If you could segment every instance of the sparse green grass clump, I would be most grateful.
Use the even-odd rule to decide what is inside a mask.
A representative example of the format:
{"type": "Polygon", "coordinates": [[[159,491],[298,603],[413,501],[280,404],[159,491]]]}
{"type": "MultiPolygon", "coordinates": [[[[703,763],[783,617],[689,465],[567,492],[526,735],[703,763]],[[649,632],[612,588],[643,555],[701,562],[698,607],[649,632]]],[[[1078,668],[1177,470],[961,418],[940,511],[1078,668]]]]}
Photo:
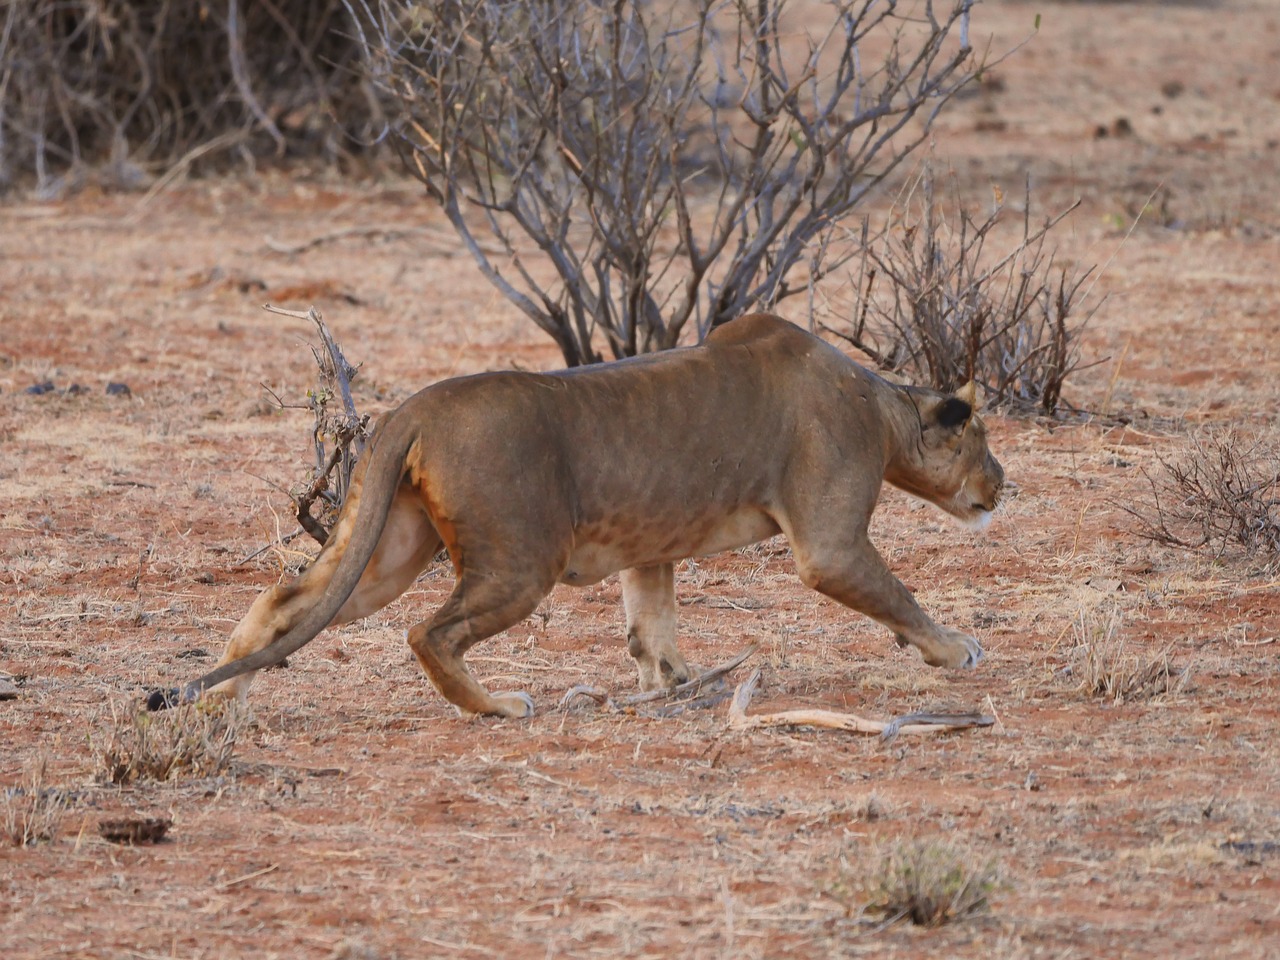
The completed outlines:
{"type": "Polygon", "coordinates": [[[123,784],[143,780],[166,781],[183,777],[200,778],[220,775],[229,767],[243,720],[243,712],[237,703],[203,699],[194,704],[159,713],[148,712],[141,704],[124,706],[114,703],[105,742],[95,744],[96,776],[101,783],[123,784]]]}
{"type": "Polygon", "coordinates": [[[0,829],[5,843],[17,847],[22,847],[55,840],[70,800],[66,790],[48,786],[46,779],[47,758],[41,757],[29,771],[23,784],[5,790],[0,808],[0,829]]]}
{"type": "Polygon", "coordinates": [[[976,915],[989,910],[989,898],[999,880],[994,860],[978,856],[971,850],[944,840],[897,841],[883,852],[878,869],[865,883],[869,912],[881,915],[889,924],[903,918],[919,926],[936,927],[976,915]]]}

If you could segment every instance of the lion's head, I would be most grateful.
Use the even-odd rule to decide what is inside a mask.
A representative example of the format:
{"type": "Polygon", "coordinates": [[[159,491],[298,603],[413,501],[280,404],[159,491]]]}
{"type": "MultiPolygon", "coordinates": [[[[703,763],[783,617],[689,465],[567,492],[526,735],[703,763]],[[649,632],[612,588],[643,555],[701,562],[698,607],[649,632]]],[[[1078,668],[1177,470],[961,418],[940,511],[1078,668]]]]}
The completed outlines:
{"type": "Polygon", "coordinates": [[[952,395],[919,388],[903,388],[905,396],[914,409],[917,425],[914,443],[906,443],[889,464],[884,477],[888,482],[935,505],[972,528],[980,530],[986,527],[1000,499],[1004,484],[1004,470],[988,449],[985,424],[975,411],[980,405],[976,384],[970,382],[952,395]]]}

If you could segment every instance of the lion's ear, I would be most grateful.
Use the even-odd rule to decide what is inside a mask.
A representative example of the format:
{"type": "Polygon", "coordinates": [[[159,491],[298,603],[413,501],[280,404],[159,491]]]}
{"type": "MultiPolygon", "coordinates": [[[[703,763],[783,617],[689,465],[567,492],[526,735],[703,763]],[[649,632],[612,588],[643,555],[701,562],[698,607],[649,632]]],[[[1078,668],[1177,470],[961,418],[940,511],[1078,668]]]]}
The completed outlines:
{"type": "Polygon", "coordinates": [[[960,395],[944,397],[935,410],[934,419],[941,427],[958,430],[963,430],[972,416],[974,408],[970,403],[962,399],[960,395]]]}
{"type": "Polygon", "coordinates": [[[985,399],[983,391],[979,385],[974,380],[970,380],[956,391],[955,396],[958,399],[968,404],[975,411],[979,410],[982,406],[985,399]]]}

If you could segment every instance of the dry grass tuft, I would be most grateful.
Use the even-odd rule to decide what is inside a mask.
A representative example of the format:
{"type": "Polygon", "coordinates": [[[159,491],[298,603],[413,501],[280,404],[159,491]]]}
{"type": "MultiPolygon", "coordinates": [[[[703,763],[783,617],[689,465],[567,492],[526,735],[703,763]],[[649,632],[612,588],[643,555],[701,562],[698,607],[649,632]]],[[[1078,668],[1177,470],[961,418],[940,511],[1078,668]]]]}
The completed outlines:
{"type": "Polygon", "coordinates": [[[23,784],[6,790],[0,808],[0,828],[7,844],[18,847],[30,846],[43,841],[50,842],[56,839],[64,815],[70,803],[70,799],[66,791],[46,785],[47,757],[42,755],[30,769],[23,784]]]}
{"type": "Polygon", "coordinates": [[[101,783],[124,784],[141,780],[166,781],[183,777],[200,778],[220,775],[228,768],[244,719],[244,710],[235,702],[206,699],[190,705],[159,713],[148,712],[142,705],[113,703],[110,726],[105,743],[95,745],[96,777],[101,783]]]}
{"type": "Polygon", "coordinates": [[[870,823],[885,819],[890,816],[891,805],[873,791],[866,795],[860,803],[854,807],[854,817],[857,822],[870,823]]]}
{"type": "Polygon", "coordinates": [[[1123,618],[1119,606],[1081,611],[1073,627],[1076,642],[1075,661],[1067,671],[1077,679],[1077,690],[1085,696],[1106,700],[1118,704],[1180,692],[1185,684],[1188,673],[1186,669],[1178,670],[1173,666],[1167,646],[1153,656],[1143,651],[1132,650],[1121,631],[1123,618]]]}
{"type": "Polygon", "coordinates": [[[883,915],[887,924],[907,918],[917,926],[936,927],[977,915],[989,909],[989,898],[998,881],[998,872],[993,860],[980,857],[971,850],[944,840],[933,839],[924,841],[897,842],[884,851],[877,873],[867,880],[865,889],[869,897],[868,911],[883,915]]]}

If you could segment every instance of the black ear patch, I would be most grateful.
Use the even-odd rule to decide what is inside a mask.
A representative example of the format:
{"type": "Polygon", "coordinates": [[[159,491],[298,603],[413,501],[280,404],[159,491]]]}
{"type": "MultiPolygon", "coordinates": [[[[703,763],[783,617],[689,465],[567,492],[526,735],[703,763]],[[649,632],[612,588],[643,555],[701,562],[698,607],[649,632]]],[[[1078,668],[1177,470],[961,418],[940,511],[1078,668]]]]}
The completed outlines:
{"type": "Polygon", "coordinates": [[[936,420],[939,425],[949,428],[959,427],[966,423],[972,415],[973,410],[970,404],[956,397],[947,397],[936,411],[936,420]]]}

